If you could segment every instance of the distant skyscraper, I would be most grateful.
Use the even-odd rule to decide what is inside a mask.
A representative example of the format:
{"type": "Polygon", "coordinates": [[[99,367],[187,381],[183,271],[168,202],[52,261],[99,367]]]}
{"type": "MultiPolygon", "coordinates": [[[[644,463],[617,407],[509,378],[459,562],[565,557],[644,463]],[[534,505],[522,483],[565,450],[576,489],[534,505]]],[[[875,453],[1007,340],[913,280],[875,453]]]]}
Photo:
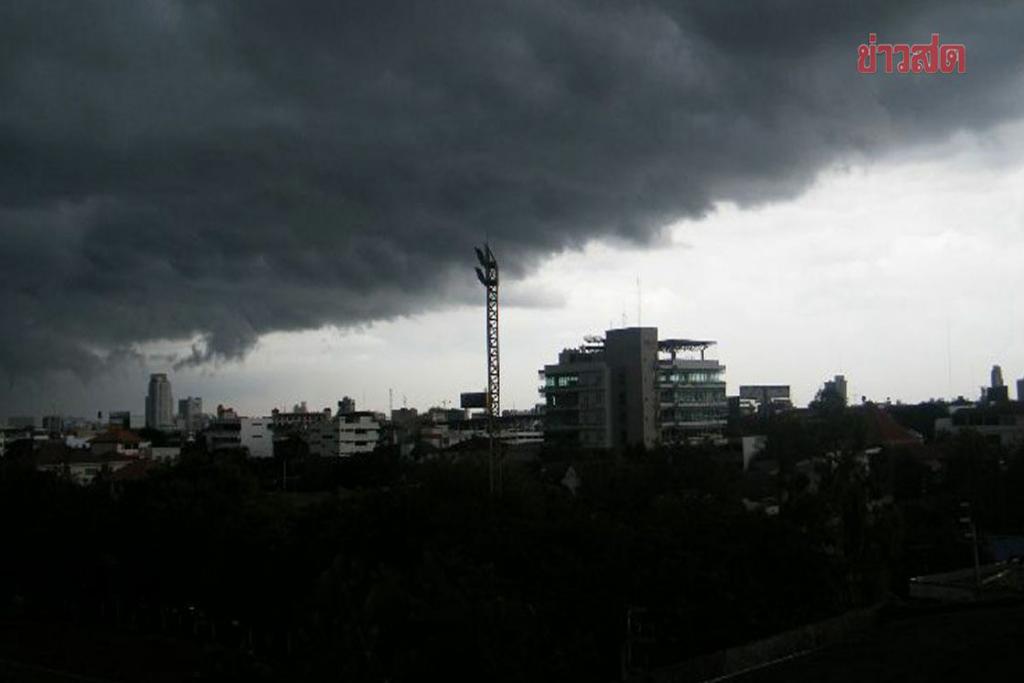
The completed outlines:
{"type": "Polygon", "coordinates": [[[824,390],[835,394],[841,398],[843,403],[846,404],[848,400],[847,391],[847,382],[844,375],[835,375],[833,379],[825,382],[824,386],[824,390]]]}
{"type": "Polygon", "coordinates": [[[151,429],[168,430],[173,429],[173,400],[170,382],[165,373],[151,373],[146,401],[146,427],[151,429]]]}
{"type": "Polygon", "coordinates": [[[198,432],[202,427],[202,401],[201,397],[188,397],[178,401],[178,414],[183,429],[188,432],[198,432]]]}
{"type": "Polygon", "coordinates": [[[1024,378],[1016,380],[1017,397],[1017,401],[1024,402],[1024,378]]]}
{"type": "Polygon", "coordinates": [[[354,413],[356,410],[355,400],[345,395],[338,403],[339,413],[344,414],[354,413]]]}
{"type": "Polygon", "coordinates": [[[1000,387],[1004,386],[1004,382],[1000,365],[993,365],[991,372],[991,388],[1000,387]]]}
{"type": "Polygon", "coordinates": [[[848,399],[847,382],[844,375],[836,375],[833,381],[837,392],[842,398],[845,403],[848,399]]]}

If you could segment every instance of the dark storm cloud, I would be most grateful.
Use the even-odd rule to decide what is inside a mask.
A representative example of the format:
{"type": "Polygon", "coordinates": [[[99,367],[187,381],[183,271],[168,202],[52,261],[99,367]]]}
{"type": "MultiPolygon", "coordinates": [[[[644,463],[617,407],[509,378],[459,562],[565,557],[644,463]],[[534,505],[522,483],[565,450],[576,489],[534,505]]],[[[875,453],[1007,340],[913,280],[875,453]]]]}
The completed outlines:
{"type": "Polygon", "coordinates": [[[490,2],[75,1],[5,4],[0,11],[0,292],[0,370],[11,377],[69,370],[87,376],[133,356],[135,344],[151,340],[203,338],[179,364],[243,356],[264,332],[358,323],[480,298],[471,274],[472,246],[487,234],[511,276],[521,275],[546,255],[602,237],[646,242],[671,220],[703,213],[716,199],[753,203],[793,196],[825,165],[852,152],[871,153],[1020,115],[1022,7],[1012,3],[858,2],[576,2],[561,0],[490,2]],[[966,76],[860,76],[853,67],[857,46],[871,30],[887,42],[925,42],[932,31],[969,46],[966,76]]]}

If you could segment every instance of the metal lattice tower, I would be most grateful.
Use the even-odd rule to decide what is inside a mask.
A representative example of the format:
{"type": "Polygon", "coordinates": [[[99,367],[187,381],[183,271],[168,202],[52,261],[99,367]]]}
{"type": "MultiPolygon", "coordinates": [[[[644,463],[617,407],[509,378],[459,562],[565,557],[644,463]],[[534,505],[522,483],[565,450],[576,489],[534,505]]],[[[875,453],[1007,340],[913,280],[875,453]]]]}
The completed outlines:
{"type": "Polygon", "coordinates": [[[485,407],[487,412],[490,456],[490,483],[492,494],[494,490],[494,446],[496,422],[500,415],[500,372],[499,349],[499,309],[498,290],[499,278],[497,260],[486,242],[483,249],[475,248],[480,267],[476,268],[477,277],[486,290],[487,375],[488,381],[485,407]]]}
{"type": "Polygon", "coordinates": [[[500,380],[499,343],[498,264],[489,246],[485,244],[483,250],[477,248],[476,253],[481,266],[476,269],[477,277],[486,289],[487,362],[488,384],[487,388],[486,407],[489,418],[493,419],[500,416],[500,380]]]}

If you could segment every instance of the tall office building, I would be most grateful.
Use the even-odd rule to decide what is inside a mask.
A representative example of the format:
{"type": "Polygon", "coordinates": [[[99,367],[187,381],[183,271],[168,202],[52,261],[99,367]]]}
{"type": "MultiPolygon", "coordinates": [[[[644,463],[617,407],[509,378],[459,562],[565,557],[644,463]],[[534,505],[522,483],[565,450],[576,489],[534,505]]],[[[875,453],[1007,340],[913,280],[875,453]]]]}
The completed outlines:
{"type": "Polygon", "coordinates": [[[656,327],[608,330],[604,337],[588,337],[581,347],[562,350],[557,364],[547,365],[540,373],[545,382],[541,390],[545,397],[545,441],[591,448],[652,447],[660,443],[673,443],[721,434],[726,424],[728,408],[724,375],[725,367],[716,360],[705,358],[705,352],[716,342],[679,339],[658,340],[656,327]]]}
{"type": "Polygon", "coordinates": [[[991,388],[996,388],[1004,386],[1004,382],[1001,367],[998,365],[993,365],[991,372],[991,388]]]}
{"type": "Polygon", "coordinates": [[[560,353],[556,364],[546,365],[539,373],[544,383],[539,392],[545,397],[544,420],[544,440],[550,443],[587,448],[609,448],[613,446],[613,437],[611,412],[613,406],[610,368],[605,359],[603,339],[588,336],[586,343],[577,348],[567,348],[560,353]]]}
{"type": "Polygon", "coordinates": [[[1017,401],[1024,402],[1024,378],[1016,380],[1017,401]]]}
{"type": "Polygon", "coordinates": [[[848,396],[847,381],[844,375],[835,375],[833,380],[829,380],[824,383],[824,391],[828,393],[832,393],[841,398],[843,404],[848,404],[848,396]]]}
{"type": "Polygon", "coordinates": [[[669,339],[658,342],[660,356],[658,364],[659,418],[660,438],[663,443],[676,443],[700,437],[721,435],[726,426],[728,415],[728,400],[726,394],[725,367],[718,360],[706,358],[707,350],[717,342],[707,340],[669,339]]]}
{"type": "Polygon", "coordinates": [[[172,429],[174,424],[173,403],[171,384],[165,373],[155,373],[150,376],[148,391],[146,398],[146,427],[151,429],[166,430],[172,429]]]}
{"type": "Polygon", "coordinates": [[[202,401],[201,397],[189,397],[178,400],[178,416],[182,429],[186,432],[199,432],[202,428],[203,417],[202,410],[202,401]]]}

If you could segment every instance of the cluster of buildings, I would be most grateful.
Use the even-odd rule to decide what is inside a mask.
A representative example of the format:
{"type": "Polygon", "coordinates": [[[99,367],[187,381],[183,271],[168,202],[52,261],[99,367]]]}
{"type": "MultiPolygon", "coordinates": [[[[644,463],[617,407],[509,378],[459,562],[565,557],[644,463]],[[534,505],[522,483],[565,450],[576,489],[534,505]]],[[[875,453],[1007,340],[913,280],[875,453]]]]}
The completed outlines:
{"type": "Polygon", "coordinates": [[[343,457],[373,452],[381,441],[382,418],[376,412],[356,411],[354,400],[347,397],[339,401],[336,415],[330,408],[319,411],[309,411],[304,403],[294,406],[290,413],[273,409],[271,416],[255,417],[240,416],[233,409],[218,406],[217,413],[204,432],[208,452],[214,452],[229,449],[245,449],[250,457],[273,457],[275,444],[296,438],[304,443],[310,455],[321,457],[343,457]]]}
{"type": "Polygon", "coordinates": [[[29,462],[39,470],[53,472],[81,485],[89,485],[103,474],[113,483],[143,477],[154,467],[175,462],[180,454],[180,447],[156,445],[139,437],[135,432],[112,425],[98,431],[94,425],[86,425],[70,420],[64,427],[65,432],[61,433],[30,426],[10,427],[0,430],[0,457],[19,457],[29,462]]]}
{"type": "Polygon", "coordinates": [[[991,371],[990,386],[981,387],[980,396],[978,402],[970,402],[961,397],[950,404],[948,416],[937,418],[935,424],[935,434],[948,433],[954,434],[967,430],[975,431],[991,442],[1009,448],[1014,448],[1024,445],[1024,379],[1017,380],[1016,387],[1017,401],[1010,400],[1009,391],[1003,380],[1002,370],[999,365],[994,365],[991,371]]]}
{"type": "Polygon", "coordinates": [[[546,442],[589,448],[653,447],[657,444],[722,433],[725,426],[728,410],[724,365],[706,357],[706,351],[716,342],[684,339],[659,339],[657,327],[638,327],[609,330],[602,336],[588,336],[580,347],[563,349],[556,364],[546,365],[540,372],[544,400],[544,434],[546,442]]]}
{"type": "MultiPolygon", "coordinates": [[[[722,445],[742,437],[745,451],[756,451],[758,436],[735,427],[772,414],[795,410],[788,385],[740,385],[736,395],[727,394],[726,367],[710,354],[716,342],[704,339],[660,338],[656,327],[627,327],[584,338],[579,346],[562,349],[555,362],[539,370],[541,404],[528,411],[505,411],[490,424],[483,411],[483,393],[464,393],[460,408],[436,407],[423,412],[404,407],[386,413],[358,410],[354,400],[344,396],[333,409],[312,410],[303,402],[286,411],[275,409],[268,415],[246,416],[220,404],[212,415],[204,412],[202,398],[189,396],[175,403],[170,380],[164,372],[150,375],[143,416],[124,410],[98,414],[95,421],[52,415],[44,416],[39,427],[33,417],[9,418],[7,429],[0,429],[0,458],[13,441],[27,438],[38,444],[60,442],[70,451],[47,445],[50,461],[41,463],[41,468],[67,467],[76,480],[84,481],[104,467],[114,471],[136,460],[173,461],[181,445],[200,440],[208,452],[243,450],[252,458],[267,458],[296,445],[316,457],[348,457],[372,452],[381,446],[396,447],[401,455],[481,447],[481,441],[493,438],[505,446],[526,451],[543,445],[594,450],[613,450],[710,441],[722,445]],[[158,448],[136,436],[144,428],[164,435],[158,448]]],[[[936,434],[972,429],[1005,446],[1024,444],[1024,380],[1017,381],[1017,401],[1011,401],[999,366],[995,366],[978,402],[957,399],[934,424],[936,434]]],[[[823,391],[847,402],[847,380],[840,374],[824,384],[823,391]]]]}
{"type": "MultiPolygon", "coordinates": [[[[738,395],[727,395],[725,365],[708,355],[716,341],[659,337],[656,327],[633,327],[607,330],[603,335],[587,336],[579,347],[563,349],[556,362],[541,369],[545,443],[604,450],[722,439],[730,420],[738,416],[772,413],[792,409],[789,385],[740,385],[738,395]]],[[[845,397],[845,380],[839,375],[835,379],[845,397]]]]}

